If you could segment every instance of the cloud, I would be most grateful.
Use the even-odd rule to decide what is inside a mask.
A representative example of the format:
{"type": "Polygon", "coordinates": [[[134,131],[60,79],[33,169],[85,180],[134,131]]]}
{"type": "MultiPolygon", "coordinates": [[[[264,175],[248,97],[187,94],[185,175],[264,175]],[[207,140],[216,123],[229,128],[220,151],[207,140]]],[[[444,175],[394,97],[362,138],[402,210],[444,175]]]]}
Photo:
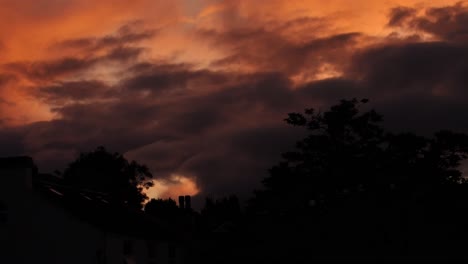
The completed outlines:
{"type": "Polygon", "coordinates": [[[0,144],[3,148],[0,148],[0,156],[2,157],[16,155],[20,155],[24,153],[24,145],[22,141],[21,131],[19,129],[15,128],[10,128],[2,126],[1,121],[0,124],[0,144]]]}
{"type": "Polygon", "coordinates": [[[163,93],[186,92],[190,89],[194,89],[194,86],[198,86],[197,89],[205,89],[207,88],[202,86],[211,86],[215,83],[222,84],[228,78],[221,73],[220,74],[207,70],[193,70],[190,65],[178,64],[169,64],[162,62],[164,63],[147,63],[135,65],[130,72],[132,73],[130,77],[122,80],[121,85],[125,89],[130,92],[146,92],[149,94],[157,96],[163,93]]]}
{"type": "Polygon", "coordinates": [[[63,50],[62,56],[56,59],[29,61],[18,61],[7,63],[2,65],[2,70],[8,72],[19,75],[32,81],[54,81],[60,78],[66,78],[78,76],[84,72],[91,70],[108,63],[130,63],[135,61],[147,48],[138,45],[141,41],[151,39],[154,35],[154,31],[147,30],[141,31],[134,28],[135,24],[126,24],[118,29],[117,33],[99,38],[90,38],[70,39],[62,41],[51,46],[50,50],[57,53],[59,50],[63,50]]]}
{"type": "Polygon", "coordinates": [[[276,28],[270,29],[266,26],[260,27],[255,27],[255,25],[246,25],[245,27],[239,28],[228,28],[223,31],[209,30],[201,30],[198,32],[202,38],[210,40],[215,44],[225,48],[227,56],[215,61],[211,65],[214,67],[226,68],[231,70],[264,71],[276,71],[288,74],[290,76],[302,75],[302,79],[310,80],[324,78],[321,76],[328,76],[340,73],[342,65],[346,64],[353,48],[354,49],[362,36],[359,32],[349,32],[325,36],[312,35],[306,28],[296,34],[301,36],[301,41],[297,41],[293,38],[290,38],[281,31],[275,31],[276,28]],[[324,65],[328,65],[329,69],[324,68],[324,65]]]}
{"type": "Polygon", "coordinates": [[[38,88],[37,90],[38,94],[36,95],[49,103],[62,104],[68,101],[80,101],[99,98],[105,97],[108,98],[109,93],[105,92],[111,88],[101,81],[95,80],[88,81],[84,80],[79,81],[59,82],[52,85],[38,88]]]}
{"type": "Polygon", "coordinates": [[[147,49],[142,46],[142,42],[150,40],[156,35],[157,30],[143,28],[147,27],[143,21],[134,21],[125,24],[119,28],[113,33],[102,37],[90,37],[67,39],[51,45],[49,49],[54,52],[58,52],[59,51],[66,54],[81,54],[81,57],[94,57],[103,60],[126,61],[137,57],[147,49]]]}
{"type": "Polygon", "coordinates": [[[6,70],[18,74],[23,77],[33,80],[52,80],[55,78],[75,73],[81,71],[90,67],[96,63],[96,59],[84,59],[72,57],[67,57],[56,60],[48,61],[20,62],[10,63],[2,66],[6,70]]]}
{"type": "Polygon", "coordinates": [[[455,44],[444,42],[430,42],[428,43],[411,43],[400,45],[386,45],[382,47],[368,49],[361,53],[355,56],[350,72],[350,76],[366,82],[368,87],[376,87],[375,97],[379,93],[391,96],[404,96],[416,93],[423,93],[436,96],[448,96],[454,98],[458,98],[466,96],[466,85],[467,81],[468,65],[466,61],[468,57],[468,47],[465,45],[455,44]]]}
{"type": "Polygon", "coordinates": [[[419,15],[416,9],[412,8],[400,7],[393,9],[390,18],[389,25],[394,26],[410,28],[430,34],[442,40],[455,41],[468,41],[468,30],[466,26],[468,23],[468,8],[464,2],[459,2],[451,6],[425,8],[423,15],[419,15]]]}
{"type": "Polygon", "coordinates": [[[401,7],[396,7],[392,9],[391,10],[389,19],[388,24],[390,26],[401,26],[408,22],[408,20],[412,19],[417,14],[417,10],[413,8],[405,7],[403,7],[399,6],[401,7]]]}
{"type": "MultiPolygon", "coordinates": [[[[242,191],[246,196],[254,183],[259,183],[272,159],[276,159],[285,146],[292,146],[295,132],[285,128],[281,116],[289,110],[294,110],[295,92],[290,88],[291,84],[283,74],[275,73],[239,74],[234,78],[227,73],[201,72],[185,67],[166,65],[146,65],[149,70],[170,68],[176,73],[184,74],[191,71],[198,74],[188,74],[187,81],[199,80],[205,74],[204,81],[211,84],[215,88],[201,91],[189,91],[183,96],[176,95],[177,101],[171,96],[164,98],[156,96],[134,97],[134,90],[126,86],[132,82],[122,81],[120,91],[113,94],[117,100],[101,101],[92,101],[110,97],[105,93],[110,87],[96,81],[59,83],[54,86],[41,88],[45,100],[53,101],[60,106],[53,109],[61,117],[53,121],[35,123],[24,127],[21,137],[25,152],[33,155],[44,170],[51,170],[62,167],[81,151],[86,151],[100,145],[104,145],[113,150],[126,153],[131,158],[148,164],[153,171],[157,179],[165,180],[175,173],[191,179],[201,191],[200,195],[230,193],[242,191]],[[218,79],[230,81],[217,82],[218,79]]],[[[177,189],[184,190],[184,186],[172,186],[177,189]]],[[[136,72],[143,74],[148,74],[144,70],[136,72]]],[[[159,80],[152,83],[158,86],[159,80]]]]}
{"type": "MultiPolygon", "coordinates": [[[[151,2],[142,0],[126,9],[124,1],[118,1],[120,12],[108,17],[100,15],[104,10],[89,13],[91,17],[109,18],[95,27],[68,26],[70,31],[57,37],[45,34],[42,53],[26,50],[23,57],[12,51],[22,47],[7,39],[5,50],[12,52],[0,67],[0,141],[3,155],[29,154],[33,156],[44,171],[62,168],[82,151],[88,151],[100,145],[148,165],[164,188],[156,192],[176,195],[197,189],[199,203],[205,195],[241,194],[245,199],[260,183],[269,168],[280,160],[280,153],[291,149],[304,132],[287,126],[283,121],[287,113],[313,107],[323,110],[343,98],[370,98],[372,107],[385,115],[385,125],[394,131],[409,130],[427,134],[436,129],[447,128],[466,132],[468,57],[468,48],[464,36],[465,6],[461,4],[438,7],[432,4],[411,6],[415,1],[404,2],[411,7],[401,7],[402,1],[370,2],[355,0],[362,5],[343,5],[344,1],[332,0],[327,4],[311,1],[273,1],[268,5],[254,1],[206,1],[199,12],[191,10],[192,16],[181,19],[177,10],[164,15],[161,24],[150,19],[151,2]],[[365,2],[371,11],[364,24],[355,14],[365,2]],[[389,17],[382,16],[380,10],[388,10],[389,17]]],[[[77,0],[62,9],[75,14],[81,14],[77,0]]],[[[43,19],[56,22],[64,18],[54,9],[50,18],[43,19]]],[[[28,7],[23,12],[34,12],[39,6],[28,7]]],[[[87,10],[91,2],[85,2],[82,10],[87,10]]]]}

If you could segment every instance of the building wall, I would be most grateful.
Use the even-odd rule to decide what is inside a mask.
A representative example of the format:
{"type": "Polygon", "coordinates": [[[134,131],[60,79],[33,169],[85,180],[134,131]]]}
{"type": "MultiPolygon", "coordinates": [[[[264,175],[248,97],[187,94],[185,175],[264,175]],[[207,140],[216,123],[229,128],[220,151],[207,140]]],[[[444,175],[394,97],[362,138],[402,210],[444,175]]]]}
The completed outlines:
{"type": "Polygon", "coordinates": [[[0,263],[46,263],[50,264],[59,263],[81,264],[86,263],[97,263],[96,251],[103,247],[104,233],[89,225],[80,221],[60,208],[55,206],[33,191],[31,182],[33,174],[32,168],[11,168],[7,169],[0,169],[0,199],[7,207],[7,221],[0,226],[0,263]]]}
{"type": "Polygon", "coordinates": [[[44,263],[51,264],[95,264],[105,263],[110,264],[123,264],[125,260],[130,264],[182,263],[181,249],[165,241],[160,241],[155,238],[151,241],[112,233],[107,233],[75,217],[62,208],[54,204],[33,190],[31,182],[33,172],[33,168],[22,168],[8,169],[0,168],[0,202],[6,205],[7,220],[0,223],[0,264],[44,263]],[[125,244],[132,243],[131,255],[125,252],[125,244]],[[99,255],[106,255],[105,262],[99,262],[99,255]]]}
{"type": "Polygon", "coordinates": [[[53,205],[43,198],[36,194],[33,198],[31,230],[31,237],[34,243],[30,254],[37,263],[68,263],[72,264],[91,263],[98,263],[98,251],[104,252],[105,246],[105,233],[86,223],[82,222],[72,215],[60,208],[53,205]]]}

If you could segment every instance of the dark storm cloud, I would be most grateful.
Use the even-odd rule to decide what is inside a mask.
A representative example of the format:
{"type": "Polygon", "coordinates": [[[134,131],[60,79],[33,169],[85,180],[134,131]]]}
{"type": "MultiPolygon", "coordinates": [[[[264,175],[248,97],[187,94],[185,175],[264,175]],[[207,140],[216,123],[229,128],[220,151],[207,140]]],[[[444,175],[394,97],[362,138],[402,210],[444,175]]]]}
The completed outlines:
{"type": "MultiPolygon", "coordinates": [[[[12,101],[2,98],[3,97],[2,95],[5,91],[9,89],[8,85],[16,81],[16,79],[14,75],[6,74],[0,74],[0,108],[2,105],[12,106],[16,104],[12,101]]],[[[0,117],[4,117],[2,116],[0,115],[0,117]]],[[[1,123],[0,125],[1,127],[1,123]]]]}
{"type": "Polygon", "coordinates": [[[388,24],[390,26],[401,26],[416,15],[417,11],[416,9],[407,7],[396,7],[391,10],[389,19],[388,24]]]}
{"type": "Polygon", "coordinates": [[[306,96],[314,106],[331,105],[341,98],[370,98],[373,107],[383,114],[385,121],[384,125],[394,131],[411,131],[427,135],[441,129],[449,129],[457,131],[468,132],[468,83],[468,46],[464,37],[468,23],[464,22],[468,11],[461,3],[453,6],[427,9],[424,14],[418,16],[416,10],[409,8],[401,8],[393,9],[389,18],[389,25],[404,28],[411,27],[437,36],[440,40],[436,42],[420,42],[419,38],[407,39],[400,41],[389,40],[380,44],[362,49],[355,53],[345,70],[345,75],[340,78],[312,82],[301,86],[297,91],[299,97],[306,96]]]}
{"type": "Polygon", "coordinates": [[[0,104],[10,105],[14,105],[14,103],[10,101],[8,101],[4,99],[0,98],[0,104]]]}
{"type": "Polygon", "coordinates": [[[73,74],[78,74],[91,69],[100,63],[111,62],[127,62],[130,60],[135,59],[146,49],[135,47],[119,47],[110,50],[101,56],[80,57],[67,57],[55,60],[33,61],[25,61],[5,64],[1,66],[2,70],[9,72],[12,74],[16,74],[33,81],[52,81],[69,76],[73,74]]]}
{"type": "MultiPolygon", "coordinates": [[[[47,122],[41,122],[30,126],[31,133],[25,133],[25,143],[31,153],[38,153],[45,149],[60,151],[68,149],[73,153],[89,150],[99,145],[104,145],[121,152],[125,152],[163,139],[178,137],[196,132],[214,123],[217,119],[218,109],[204,109],[204,105],[190,107],[190,100],[177,103],[169,102],[160,102],[159,98],[149,97],[139,97],[132,93],[131,89],[113,90],[112,97],[116,100],[93,102],[78,102],[82,99],[110,99],[107,86],[99,81],[82,81],[78,82],[63,82],[56,85],[40,89],[42,98],[56,103],[69,102],[52,110],[59,115],[60,119],[47,122]],[[186,107],[181,106],[186,103],[186,107]]],[[[64,166],[63,162],[59,165],[64,166]]]]}
{"type": "MultiPolygon", "coordinates": [[[[360,98],[372,97],[368,90],[362,84],[362,82],[353,79],[337,78],[330,78],[324,80],[316,81],[303,85],[297,89],[294,94],[296,98],[296,104],[299,104],[305,108],[311,105],[321,106],[325,103],[328,104],[336,102],[344,98],[351,98],[355,97],[360,98]]],[[[299,107],[296,111],[302,111],[299,107]]]]}
{"type": "Polygon", "coordinates": [[[104,60],[108,60],[120,62],[127,62],[134,59],[138,58],[146,49],[145,48],[137,47],[118,47],[110,50],[102,57],[99,59],[104,60]]]}
{"type": "Polygon", "coordinates": [[[78,101],[80,100],[101,98],[105,96],[110,94],[105,92],[110,88],[106,84],[100,81],[94,80],[88,81],[84,80],[82,81],[59,82],[49,86],[37,88],[37,96],[48,102],[63,103],[70,100],[74,100],[78,101]]]}
{"type": "Polygon", "coordinates": [[[132,61],[136,59],[147,49],[143,47],[138,46],[139,42],[152,38],[155,34],[155,30],[150,30],[142,31],[136,27],[140,23],[131,23],[121,27],[115,34],[97,38],[86,38],[66,40],[52,46],[51,51],[58,49],[71,49],[73,53],[64,57],[53,60],[15,62],[2,65],[2,70],[28,78],[34,81],[53,81],[56,79],[79,73],[93,68],[101,63],[115,62],[128,63],[136,63],[132,61]]]}
{"type": "Polygon", "coordinates": [[[23,155],[24,153],[24,147],[20,131],[17,130],[19,129],[6,128],[2,127],[2,123],[0,119],[0,157],[16,155],[23,155]]]}
{"type": "Polygon", "coordinates": [[[466,86],[468,82],[468,46],[460,44],[456,44],[444,42],[430,42],[426,43],[412,43],[400,45],[388,45],[381,47],[369,49],[355,56],[352,67],[349,71],[351,78],[356,78],[365,82],[370,87],[375,87],[375,96],[379,93],[391,95],[406,95],[414,93],[424,93],[442,96],[450,96],[454,98],[467,95],[466,86]]]}
{"type": "Polygon", "coordinates": [[[285,22],[278,22],[270,21],[269,23],[271,28],[274,28],[274,31],[285,34],[286,33],[298,33],[302,35],[308,31],[312,34],[323,31],[329,28],[330,24],[330,21],[328,21],[323,17],[317,17],[304,16],[284,21],[285,22]]]}
{"type": "Polygon", "coordinates": [[[261,179],[268,175],[268,170],[272,165],[280,160],[280,153],[291,149],[294,145],[295,140],[303,136],[303,131],[289,128],[281,120],[275,124],[266,124],[256,127],[241,127],[233,128],[227,131],[219,131],[198,139],[203,141],[195,147],[187,148],[197,141],[191,140],[187,142],[192,144],[178,145],[184,149],[196,150],[196,152],[181,162],[176,171],[183,175],[192,176],[201,190],[200,194],[194,197],[194,206],[202,207],[205,196],[220,197],[235,193],[243,199],[251,196],[253,189],[261,188],[261,179]]]}
{"type": "MultiPolygon", "coordinates": [[[[232,192],[243,190],[247,193],[249,189],[245,183],[259,183],[272,158],[277,158],[285,145],[292,146],[292,139],[295,132],[284,128],[282,119],[287,110],[294,110],[295,96],[286,77],[279,73],[257,73],[259,74],[239,75],[228,86],[199,94],[195,92],[189,96],[181,98],[176,103],[152,97],[132,97],[125,90],[118,96],[119,100],[95,103],[72,103],[54,109],[61,116],[58,120],[37,123],[29,126],[23,140],[29,153],[35,153],[44,169],[53,169],[52,164],[64,166],[67,161],[58,162],[56,154],[60,153],[64,157],[73,157],[80,151],[86,151],[103,144],[112,150],[134,153],[131,155],[152,167],[157,178],[169,177],[170,173],[179,172],[195,177],[201,188],[209,193],[232,192]],[[221,173],[222,166],[228,169],[221,173]]],[[[92,88],[86,92],[92,93],[92,88]]]]}
{"type": "Polygon", "coordinates": [[[166,118],[159,119],[162,130],[175,138],[159,141],[132,151],[131,156],[150,164],[155,170],[157,177],[168,177],[170,173],[178,173],[194,178],[202,191],[201,196],[212,194],[217,195],[236,192],[246,195],[252,190],[253,186],[257,187],[270,165],[280,157],[280,153],[293,146],[294,140],[300,132],[286,128],[282,120],[288,110],[294,110],[295,98],[294,92],[290,88],[290,83],[281,73],[265,73],[240,76],[238,84],[201,96],[193,96],[179,102],[179,107],[172,108],[162,107],[166,112],[157,115],[166,118]]]}
{"type": "Polygon", "coordinates": [[[459,132],[468,133],[468,106],[465,104],[468,99],[466,96],[460,98],[446,97],[439,97],[421,93],[416,95],[400,97],[395,100],[382,100],[375,104],[376,109],[384,115],[384,125],[393,131],[398,132],[405,131],[415,132],[422,135],[431,136],[435,132],[443,129],[447,129],[459,132]]]}
{"type": "Polygon", "coordinates": [[[301,138],[304,132],[287,126],[283,121],[288,112],[314,107],[322,110],[344,98],[369,98],[373,108],[385,115],[385,125],[396,131],[415,131],[425,133],[444,128],[468,132],[468,52],[466,42],[461,41],[463,32],[464,7],[430,9],[421,17],[411,8],[392,9],[388,25],[395,27],[412,27],[439,36],[439,42],[421,42],[416,38],[401,41],[385,40],[374,46],[357,48],[358,40],[367,37],[359,33],[350,33],[318,37],[313,31],[296,41],[284,36],[299,27],[313,28],[322,22],[309,18],[266,27],[255,25],[227,28],[222,31],[198,31],[199,35],[226,48],[229,56],[213,64],[227,68],[222,71],[201,70],[188,64],[174,64],[157,61],[134,62],[144,50],[135,45],[151,36],[135,29],[122,29],[115,35],[99,38],[76,39],[61,43],[62,48],[87,50],[90,56],[84,59],[71,57],[53,61],[33,62],[5,65],[10,71],[33,78],[52,80],[53,85],[41,86],[36,96],[55,105],[53,110],[57,118],[50,121],[31,124],[14,131],[0,130],[0,141],[11,154],[16,150],[33,155],[45,171],[61,168],[81,151],[88,151],[100,145],[127,155],[150,166],[156,178],[168,179],[173,172],[195,179],[203,193],[199,195],[239,193],[249,195],[253,188],[260,187],[260,181],[280,158],[280,152],[293,149],[295,141],[301,138]],[[61,81],[59,76],[90,69],[101,61],[123,61],[124,69],[117,83],[111,86],[98,80],[61,81]],[[294,85],[290,78],[294,74],[307,70],[317,75],[324,63],[336,65],[345,72],[343,76],[294,85]],[[240,73],[228,68],[237,63],[248,68],[250,73],[240,73]],[[438,26],[423,20],[440,22],[438,26]],[[96,50],[105,51],[100,55],[93,54],[96,50]]]}
{"type": "Polygon", "coordinates": [[[228,86],[203,99],[207,102],[211,102],[216,103],[219,107],[223,106],[228,108],[233,107],[231,110],[242,110],[236,106],[239,106],[243,108],[262,106],[266,109],[280,109],[287,105],[291,105],[291,93],[290,89],[291,84],[287,77],[281,73],[277,72],[257,72],[259,73],[242,75],[238,76],[238,84],[228,86]]]}
{"type": "MultiPolygon", "coordinates": [[[[199,90],[186,91],[184,97],[179,97],[175,104],[169,97],[166,102],[157,97],[155,98],[146,96],[137,98],[139,105],[131,107],[134,102],[125,105],[124,109],[130,112],[134,109],[138,109],[146,105],[151,108],[141,111],[137,111],[137,115],[141,117],[144,112],[150,110],[152,115],[161,126],[168,130],[170,135],[186,135],[212,128],[216,126],[224,126],[232,124],[231,119],[237,118],[245,112],[254,114],[255,109],[259,109],[262,111],[272,111],[270,110],[279,111],[291,103],[291,93],[288,88],[290,84],[285,77],[278,73],[262,73],[247,75],[237,75],[234,81],[226,82],[217,82],[220,78],[221,80],[232,79],[228,76],[222,77],[217,73],[203,72],[208,76],[204,79],[207,85],[211,82],[211,85],[219,85],[217,89],[197,91],[199,90]],[[212,75],[216,76],[211,80],[212,75]]],[[[199,80],[201,72],[191,76],[188,80],[199,80]]],[[[250,121],[249,118],[256,118],[253,116],[247,115],[243,115],[244,121],[250,121]]],[[[152,85],[158,86],[161,82],[158,78],[152,85]]],[[[185,72],[182,71],[175,75],[185,76],[185,72]]],[[[130,82],[123,82],[128,85],[130,82]]],[[[123,108],[119,106],[115,108],[123,108]]]]}
{"type": "Polygon", "coordinates": [[[275,28],[271,29],[264,27],[256,27],[256,24],[242,27],[229,29],[224,31],[206,30],[201,30],[197,33],[205,39],[212,40],[215,44],[226,48],[229,55],[224,58],[217,61],[213,62],[213,66],[229,67],[233,65],[238,65],[246,67],[253,67],[257,70],[262,71],[278,71],[290,74],[296,74],[303,71],[308,71],[312,75],[319,74],[324,63],[340,66],[345,63],[350,55],[350,51],[363,35],[357,32],[352,32],[322,37],[315,36],[304,30],[295,33],[303,37],[296,41],[289,36],[275,28]]]}
{"type": "Polygon", "coordinates": [[[418,15],[415,9],[401,7],[393,9],[390,17],[389,26],[403,26],[429,33],[444,40],[457,41],[468,41],[468,9],[464,2],[460,2],[455,5],[435,8],[430,8],[426,9],[423,15],[418,15]]]}
{"type": "Polygon", "coordinates": [[[0,73],[0,87],[4,86],[9,83],[16,80],[15,76],[10,74],[0,73]]]}
{"type": "Polygon", "coordinates": [[[449,7],[427,9],[424,16],[417,17],[413,11],[405,9],[394,10],[390,19],[390,24],[403,26],[414,25],[419,29],[436,35],[443,39],[437,42],[426,42],[408,41],[384,43],[378,46],[366,48],[355,54],[345,76],[349,80],[335,80],[316,82],[310,84],[301,92],[314,94],[319,97],[326,98],[348,97],[353,94],[359,97],[371,98],[376,109],[383,113],[386,121],[385,125],[395,131],[413,131],[428,135],[439,129],[450,129],[464,132],[468,132],[468,106],[466,102],[468,98],[468,46],[462,36],[464,31],[460,27],[466,28],[466,24],[462,23],[467,9],[459,4],[449,7]],[[435,21],[442,24],[429,26],[428,21],[435,21]],[[331,85],[323,89],[319,88],[327,83],[331,85]],[[438,28],[441,25],[444,29],[438,28]]]}
{"type": "Polygon", "coordinates": [[[114,34],[101,37],[94,37],[71,39],[65,40],[58,43],[52,46],[51,49],[73,49],[80,50],[86,52],[97,52],[95,51],[114,49],[119,47],[137,44],[142,41],[150,39],[154,37],[157,32],[156,30],[142,30],[138,28],[144,24],[140,21],[141,22],[137,22],[129,23],[119,28],[114,34]]]}
{"type": "Polygon", "coordinates": [[[68,57],[55,60],[45,61],[23,62],[19,62],[11,63],[3,65],[3,69],[20,75],[34,80],[52,80],[60,76],[78,72],[89,68],[94,65],[98,61],[95,59],[84,59],[73,57],[68,57]]]}
{"type": "Polygon", "coordinates": [[[197,89],[205,89],[205,86],[221,85],[227,81],[227,77],[223,74],[205,70],[195,70],[191,69],[190,65],[176,64],[155,64],[143,63],[134,66],[130,70],[132,76],[122,81],[121,86],[128,91],[132,91],[137,92],[146,91],[153,95],[159,95],[165,92],[171,92],[185,90],[191,82],[192,83],[197,86],[197,89]]]}

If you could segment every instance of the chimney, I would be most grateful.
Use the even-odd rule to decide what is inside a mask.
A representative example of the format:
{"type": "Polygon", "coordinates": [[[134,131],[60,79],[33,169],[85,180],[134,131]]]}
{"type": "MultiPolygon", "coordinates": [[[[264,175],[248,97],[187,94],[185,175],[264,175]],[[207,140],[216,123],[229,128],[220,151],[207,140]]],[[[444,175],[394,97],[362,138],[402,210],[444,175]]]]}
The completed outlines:
{"type": "Polygon", "coordinates": [[[185,196],[179,196],[179,208],[184,209],[185,208],[184,197],[185,196]]]}
{"type": "Polygon", "coordinates": [[[190,210],[191,210],[191,196],[187,195],[185,197],[185,209],[190,210]]]}

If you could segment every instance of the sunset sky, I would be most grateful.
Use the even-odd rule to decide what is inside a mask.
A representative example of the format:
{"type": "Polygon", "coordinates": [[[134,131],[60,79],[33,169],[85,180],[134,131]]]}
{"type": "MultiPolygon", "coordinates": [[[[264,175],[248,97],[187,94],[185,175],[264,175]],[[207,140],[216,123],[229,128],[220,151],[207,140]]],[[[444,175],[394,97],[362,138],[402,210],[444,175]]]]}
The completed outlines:
{"type": "Polygon", "coordinates": [[[385,124],[389,129],[427,134],[442,128],[468,133],[468,3],[446,0],[224,0],[0,0],[0,16],[3,22],[0,26],[0,156],[31,155],[43,172],[62,169],[82,151],[89,151],[100,145],[148,165],[156,177],[156,186],[148,192],[151,197],[175,197],[180,194],[223,195],[235,193],[246,197],[280,158],[280,153],[292,148],[302,132],[288,127],[282,121],[288,112],[301,110],[307,107],[325,108],[343,98],[370,98],[372,107],[385,115],[385,124]]]}

